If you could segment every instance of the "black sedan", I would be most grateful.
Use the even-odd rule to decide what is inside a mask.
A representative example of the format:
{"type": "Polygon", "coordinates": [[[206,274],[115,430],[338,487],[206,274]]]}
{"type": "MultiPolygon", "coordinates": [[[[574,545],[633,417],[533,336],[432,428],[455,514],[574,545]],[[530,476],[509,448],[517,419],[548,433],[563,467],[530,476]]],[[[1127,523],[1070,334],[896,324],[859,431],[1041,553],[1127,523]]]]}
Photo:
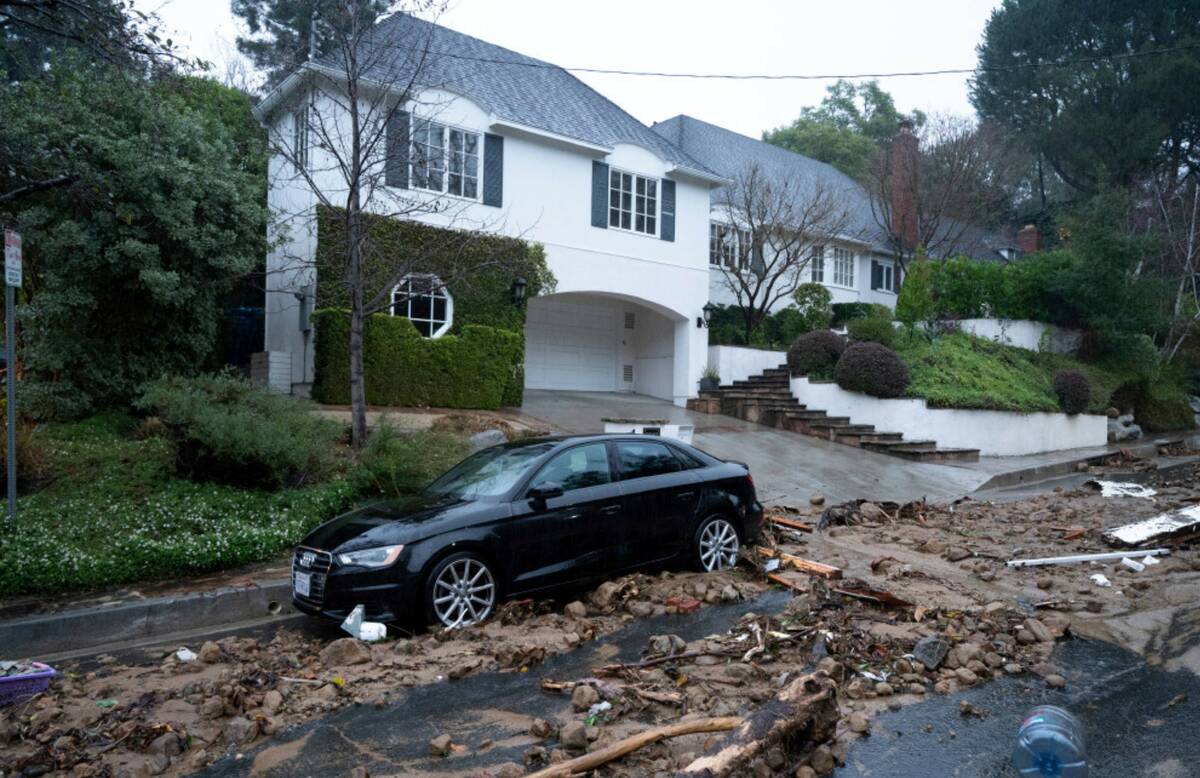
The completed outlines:
{"type": "Polygon", "coordinates": [[[368,620],[465,626],[487,619],[502,598],[585,584],[629,571],[685,560],[708,572],[734,566],[740,546],[758,536],[763,516],[747,466],[723,461],[678,441],[641,436],[598,435],[582,437],[535,438],[489,448],[472,455],[411,498],[380,503],[339,516],[312,531],[297,548],[293,563],[293,599],[299,610],[339,620],[358,604],[364,604],[368,620]]]}

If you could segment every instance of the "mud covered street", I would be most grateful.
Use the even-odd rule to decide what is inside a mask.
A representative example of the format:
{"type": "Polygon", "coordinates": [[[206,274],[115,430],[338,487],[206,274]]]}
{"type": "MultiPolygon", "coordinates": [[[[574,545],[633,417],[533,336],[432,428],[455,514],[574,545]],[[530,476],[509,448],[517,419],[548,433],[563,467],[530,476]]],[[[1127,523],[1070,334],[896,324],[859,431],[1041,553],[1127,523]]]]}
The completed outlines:
{"type": "Polygon", "coordinates": [[[1044,701],[1067,705],[1084,717],[1091,739],[1119,731],[1121,740],[1102,743],[1095,753],[1106,774],[1186,775],[1176,766],[1190,763],[1187,722],[1194,721],[1200,650],[1200,557],[1187,532],[1152,544],[1170,551],[1137,571],[1120,560],[1023,568],[1007,561],[1114,551],[1104,530],[1195,504],[1200,494],[1195,464],[1161,473],[1133,460],[1109,462],[1086,476],[1117,481],[1137,480],[1152,496],[1106,496],[1093,484],[999,504],[967,499],[943,505],[871,503],[772,507],[772,533],[730,573],[671,572],[624,577],[562,602],[512,602],[484,625],[365,644],[331,630],[233,637],[195,647],[191,662],[170,651],[131,665],[111,657],[63,668],[48,694],[0,713],[0,770],[5,775],[40,775],[57,769],[77,776],[166,775],[420,775],[477,776],[563,775],[573,759],[604,756],[640,735],[655,735],[622,755],[586,767],[599,776],[911,774],[927,749],[945,753],[944,769],[963,775],[1003,775],[1016,724],[1029,706],[1044,701]],[[1130,707],[1119,728],[1112,708],[1128,697],[1130,707]],[[1154,759],[1138,761],[1139,745],[1157,748],[1154,759]],[[690,725],[706,731],[677,735],[690,725]]]}

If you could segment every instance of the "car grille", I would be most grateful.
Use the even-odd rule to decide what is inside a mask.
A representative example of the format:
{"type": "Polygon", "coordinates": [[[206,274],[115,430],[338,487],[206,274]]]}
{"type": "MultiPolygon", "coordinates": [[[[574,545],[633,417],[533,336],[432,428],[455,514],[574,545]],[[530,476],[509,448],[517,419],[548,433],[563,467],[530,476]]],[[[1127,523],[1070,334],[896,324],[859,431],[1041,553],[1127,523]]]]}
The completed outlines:
{"type": "Polygon", "coordinates": [[[326,577],[332,565],[332,556],[329,552],[303,547],[298,547],[294,555],[292,568],[293,574],[293,595],[296,599],[314,606],[320,606],[323,602],[326,577]],[[295,593],[295,572],[305,572],[311,575],[309,596],[305,597],[295,593]]]}

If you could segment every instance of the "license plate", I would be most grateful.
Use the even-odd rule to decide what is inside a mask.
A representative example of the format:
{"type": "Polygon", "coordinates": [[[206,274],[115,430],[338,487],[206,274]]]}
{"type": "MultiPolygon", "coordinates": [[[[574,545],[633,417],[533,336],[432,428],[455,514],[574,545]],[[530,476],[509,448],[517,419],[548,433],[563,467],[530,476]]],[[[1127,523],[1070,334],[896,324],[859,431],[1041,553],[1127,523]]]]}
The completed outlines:
{"type": "Polygon", "coordinates": [[[311,589],[311,574],[300,572],[294,572],[294,591],[298,596],[309,597],[311,589]]]}

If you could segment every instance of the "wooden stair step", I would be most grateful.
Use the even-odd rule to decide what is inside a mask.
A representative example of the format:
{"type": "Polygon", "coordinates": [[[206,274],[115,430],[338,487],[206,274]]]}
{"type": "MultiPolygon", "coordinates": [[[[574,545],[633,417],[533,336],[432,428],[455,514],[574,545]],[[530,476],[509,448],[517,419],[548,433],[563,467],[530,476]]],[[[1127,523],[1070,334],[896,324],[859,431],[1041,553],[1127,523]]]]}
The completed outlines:
{"type": "Polygon", "coordinates": [[[866,443],[862,444],[864,448],[881,451],[887,453],[892,449],[902,446],[909,449],[930,451],[936,449],[937,445],[936,441],[930,440],[918,440],[914,441],[898,440],[866,443]]]}

